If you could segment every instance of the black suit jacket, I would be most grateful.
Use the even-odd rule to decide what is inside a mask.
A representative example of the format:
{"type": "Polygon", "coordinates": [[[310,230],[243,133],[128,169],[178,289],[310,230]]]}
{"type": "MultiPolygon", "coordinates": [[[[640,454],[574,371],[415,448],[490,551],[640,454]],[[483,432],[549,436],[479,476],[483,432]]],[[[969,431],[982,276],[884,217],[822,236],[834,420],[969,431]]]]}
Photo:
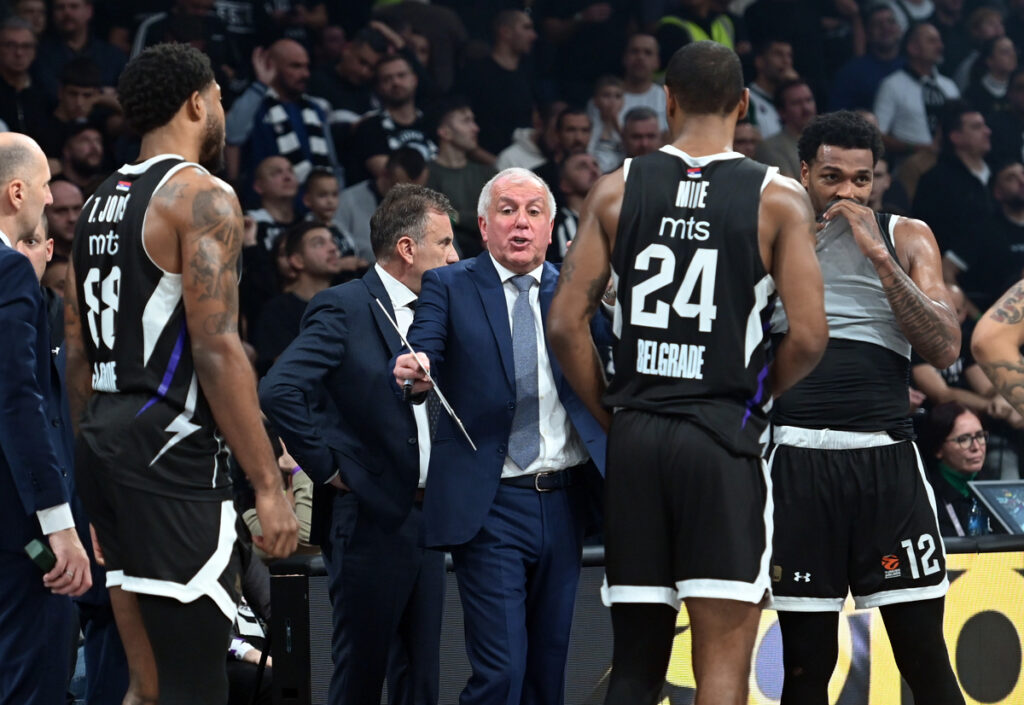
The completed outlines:
{"type": "Polygon", "coordinates": [[[393,318],[394,312],[380,276],[371,268],[364,277],[319,293],[310,303],[303,318],[301,332],[278,359],[260,385],[261,405],[289,450],[318,487],[314,495],[311,541],[318,544],[330,524],[330,502],[335,492],[327,483],[336,471],[359,500],[361,508],[383,527],[397,527],[411,510],[419,475],[417,430],[411,406],[396,395],[388,360],[402,348],[400,339],[374,299],[379,299],[393,318]]]}

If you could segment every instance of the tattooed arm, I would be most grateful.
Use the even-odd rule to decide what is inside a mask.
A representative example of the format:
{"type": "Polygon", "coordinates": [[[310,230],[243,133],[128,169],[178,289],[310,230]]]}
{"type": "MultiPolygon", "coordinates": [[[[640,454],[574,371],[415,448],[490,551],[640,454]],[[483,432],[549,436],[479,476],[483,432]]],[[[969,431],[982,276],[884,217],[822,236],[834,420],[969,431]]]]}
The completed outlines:
{"type": "Polygon", "coordinates": [[[1024,279],[1008,290],[1003,296],[977,323],[971,344],[973,355],[1000,395],[1006,399],[1018,413],[1024,415],[1024,360],[1019,349],[1024,342],[1024,279]]]}
{"type": "Polygon", "coordinates": [[[175,176],[152,201],[146,236],[148,245],[162,227],[167,235],[173,231],[181,263],[182,288],[187,328],[197,376],[219,428],[256,491],[256,506],[263,531],[263,537],[254,537],[254,541],[272,556],[288,556],[296,548],[298,524],[284,494],[281,475],[261,420],[254,376],[237,331],[238,309],[238,266],[243,234],[243,217],[237,198],[227,185],[215,177],[189,171],[175,176]],[[150,234],[150,221],[155,231],[150,234]]]}
{"type": "Polygon", "coordinates": [[[873,211],[850,200],[843,200],[832,206],[825,214],[826,218],[842,213],[849,220],[853,234],[865,255],[874,265],[902,332],[921,357],[938,369],[944,369],[953,363],[960,354],[961,342],[960,327],[949,292],[944,282],[939,250],[930,228],[922,221],[902,218],[896,227],[895,240],[897,254],[906,265],[906,270],[892,257],[883,240],[873,211]]]}
{"type": "Polygon", "coordinates": [[[91,374],[84,345],[79,306],[77,299],[76,280],[73,262],[69,262],[65,284],[64,305],[64,322],[66,361],[66,384],[68,395],[70,416],[75,437],[78,435],[79,425],[92,391],[91,374]]]}
{"type": "Polygon", "coordinates": [[[621,169],[601,178],[590,191],[582,209],[576,235],[563,263],[556,291],[547,318],[547,332],[549,343],[568,381],[590,412],[607,432],[612,417],[601,401],[606,385],[601,362],[588,324],[596,311],[610,277],[610,252],[617,227],[624,187],[624,181],[621,169]]]}

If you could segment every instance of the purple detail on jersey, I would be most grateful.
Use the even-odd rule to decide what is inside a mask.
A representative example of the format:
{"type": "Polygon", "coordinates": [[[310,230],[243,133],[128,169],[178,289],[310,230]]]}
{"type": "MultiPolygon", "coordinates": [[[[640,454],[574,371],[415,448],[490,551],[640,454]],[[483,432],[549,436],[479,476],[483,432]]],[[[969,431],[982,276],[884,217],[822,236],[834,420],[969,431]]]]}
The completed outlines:
{"type": "Polygon", "coordinates": [[[746,423],[751,415],[751,408],[755,405],[761,405],[765,390],[765,383],[769,370],[770,364],[767,362],[757,376],[758,386],[755,394],[746,404],[746,409],[741,424],[741,428],[745,428],[746,423]]]}
{"type": "Polygon", "coordinates": [[[160,399],[164,397],[169,388],[175,372],[180,360],[186,336],[186,329],[185,322],[182,321],[181,328],[166,369],[156,395],[151,398],[140,410],[136,415],[136,418],[143,413],[160,399]]]}

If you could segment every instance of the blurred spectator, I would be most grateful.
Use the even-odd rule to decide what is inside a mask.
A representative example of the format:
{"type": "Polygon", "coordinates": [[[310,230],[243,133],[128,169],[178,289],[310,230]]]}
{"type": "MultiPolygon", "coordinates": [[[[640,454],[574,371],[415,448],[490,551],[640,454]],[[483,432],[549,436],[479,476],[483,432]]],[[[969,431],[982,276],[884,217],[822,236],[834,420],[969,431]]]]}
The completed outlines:
{"type": "Polygon", "coordinates": [[[329,230],[335,242],[339,255],[339,274],[333,283],[342,283],[363,274],[368,266],[368,262],[357,255],[355,245],[337,223],[340,192],[338,181],[333,173],[314,169],[304,185],[303,205],[310,211],[306,220],[314,222],[329,230]]]}
{"type": "Polygon", "coordinates": [[[877,212],[882,212],[900,215],[908,215],[910,211],[909,200],[901,184],[893,180],[888,161],[883,157],[876,161],[873,172],[872,190],[869,196],[868,206],[877,212]]]}
{"type": "Polygon", "coordinates": [[[402,147],[410,147],[420,151],[426,161],[433,159],[437,149],[422,113],[416,106],[417,78],[408,59],[398,54],[383,57],[376,66],[376,89],[382,108],[367,115],[356,127],[352,140],[351,162],[346,164],[351,184],[370,177],[379,176],[383,171],[389,154],[402,147]]]}
{"type": "Polygon", "coordinates": [[[661,49],[661,64],[666,67],[670,58],[682,46],[695,41],[710,40],[735,50],[737,42],[736,28],[731,18],[724,12],[717,11],[712,0],[668,0],[665,4],[667,14],[661,17],[657,23],[656,36],[661,49]]]}
{"type": "Polygon", "coordinates": [[[101,92],[99,69],[91,59],[80,57],[66,63],[62,71],[57,96],[57,106],[51,114],[47,130],[49,140],[41,145],[46,153],[52,157],[59,156],[63,145],[72,127],[81,122],[89,122],[101,130],[106,142],[112,133],[119,130],[122,123],[120,106],[113,94],[101,92]]]}
{"type": "Polygon", "coordinates": [[[782,125],[782,130],[775,135],[762,141],[757,150],[756,155],[757,160],[770,165],[777,166],[782,174],[796,179],[800,178],[800,160],[796,143],[804,129],[817,114],[815,98],[808,83],[800,78],[784,82],[778,88],[775,95],[775,103],[782,125]]]}
{"type": "Polygon", "coordinates": [[[352,130],[356,123],[377,106],[373,91],[374,72],[380,59],[388,50],[387,40],[378,32],[370,28],[363,28],[342,46],[340,60],[332,64],[315,68],[310,76],[309,89],[311,93],[328,101],[332,109],[330,116],[331,127],[339,153],[345,153],[352,130]]]}
{"type": "Polygon", "coordinates": [[[375,178],[365,180],[342,191],[339,200],[338,218],[334,221],[341,227],[344,234],[354,243],[357,255],[371,264],[375,262],[370,236],[370,219],[383,198],[394,185],[401,183],[413,183],[424,186],[430,175],[422,152],[412,147],[400,147],[389,154],[383,172],[375,178]]]}
{"type": "Polygon", "coordinates": [[[59,177],[52,180],[50,187],[53,202],[44,209],[48,225],[48,232],[54,243],[54,251],[55,255],[67,258],[70,254],[76,225],[84,204],[84,197],[80,187],[63,177],[59,177]]]}
{"type": "Polygon", "coordinates": [[[28,22],[31,26],[33,32],[38,40],[43,37],[47,24],[47,5],[45,0],[15,0],[10,3],[11,14],[28,22]]]}
{"type": "Polygon", "coordinates": [[[68,256],[55,253],[48,263],[45,271],[41,280],[42,286],[53,291],[56,296],[63,298],[69,262],[68,256]]]}
{"type": "Polygon", "coordinates": [[[295,209],[296,197],[298,193],[300,182],[290,161],[282,156],[269,156],[262,160],[256,170],[253,187],[260,200],[260,208],[249,211],[248,215],[254,219],[257,225],[256,236],[257,242],[265,251],[270,252],[275,241],[284,231],[299,222],[295,209]]]}
{"type": "Polygon", "coordinates": [[[931,412],[921,438],[922,455],[934,466],[929,478],[935,491],[940,532],[942,536],[974,536],[991,534],[1000,526],[992,521],[987,511],[972,494],[967,483],[975,478],[984,466],[987,449],[988,434],[977,415],[956,401],[935,407],[931,412]]]}
{"type": "Polygon", "coordinates": [[[826,3],[819,0],[756,0],[745,9],[744,20],[749,30],[751,41],[756,45],[768,38],[788,40],[793,49],[793,60],[796,73],[807,81],[816,95],[820,95],[824,104],[827,81],[824,45],[825,35],[822,29],[822,10],[826,3]]]}
{"type": "Polygon", "coordinates": [[[594,94],[591,103],[593,109],[588,109],[593,127],[587,151],[595,157],[603,174],[620,167],[625,155],[622,139],[620,120],[623,103],[623,80],[616,76],[603,76],[595,83],[594,94]]]}
{"type": "Polygon", "coordinates": [[[763,138],[758,127],[753,124],[749,119],[743,118],[737,122],[736,128],[734,133],[733,148],[735,151],[749,158],[754,159],[758,147],[761,143],[763,138]]]}
{"type": "Polygon", "coordinates": [[[327,25],[329,20],[327,9],[327,3],[322,0],[266,0],[265,5],[271,19],[276,25],[279,36],[296,41],[307,49],[312,46],[314,37],[318,31],[327,25]]]}
{"type": "Polygon", "coordinates": [[[1019,47],[1024,46],[1024,0],[1006,0],[1007,10],[1007,14],[1005,22],[1005,27],[1007,35],[1013,39],[1015,46],[1019,47]]]}
{"type": "Polygon", "coordinates": [[[391,3],[378,3],[373,15],[386,21],[400,19],[412,30],[402,34],[415,52],[415,45],[423,45],[424,40],[429,49],[429,62],[420,60],[424,67],[428,68],[431,81],[441,94],[449,92],[455,84],[457,61],[467,40],[467,33],[459,14],[443,4],[420,0],[401,0],[391,3]]]}
{"type": "Polygon", "coordinates": [[[322,29],[313,48],[312,63],[314,67],[332,67],[342,60],[344,48],[347,42],[347,36],[344,29],[337,25],[328,25],[322,29]]]}
{"type": "Polygon", "coordinates": [[[829,107],[831,111],[846,109],[873,108],[877,91],[882,80],[903,66],[905,60],[900,54],[900,46],[903,35],[893,9],[887,5],[878,4],[869,6],[865,13],[866,53],[850,60],[839,69],[833,78],[829,95],[829,107]]]}
{"type": "Polygon", "coordinates": [[[939,122],[938,116],[945,102],[959,97],[959,90],[952,80],[938,73],[936,67],[941,59],[943,50],[942,40],[935,26],[926,22],[912,26],[905,38],[906,66],[883,79],[879,87],[873,110],[878,119],[887,153],[894,158],[916,150],[932,148],[934,134],[939,122]]]}
{"type": "Polygon", "coordinates": [[[50,101],[57,99],[58,81],[66,64],[75,58],[89,58],[99,68],[100,85],[112,89],[117,86],[117,80],[127,61],[127,57],[123,51],[94,36],[91,29],[94,8],[92,0],[53,0],[53,33],[40,41],[38,57],[33,67],[33,76],[50,101]]]}
{"type": "Polygon", "coordinates": [[[662,132],[659,128],[657,115],[649,108],[641,106],[632,109],[626,113],[623,126],[623,146],[626,158],[635,158],[658,150],[665,142],[662,132]]]}
{"type": "Polygon", "coordinates": [[[894,12],[903,33],[915,24],[928,20],[936,10],[932,0],[883,0],[894,12]]]}
{"type": "Polygon", "coordinates": [[[586,152],[590,139],[592,127],[590,118],[584,109],[579,107],[569,107],[560,113],[555,123],[557,138],[553,153],[549,159],[533,169],[534,173],[541,177],[549,186],[558,204],[562,202],[561,194],[558,186],[559,180],[559,169],[562,162],[568,155],[586,152]]]}
{"type": "Polygon", "coordinates": [[[559,172],[558,188],[562,195],[562,201],[558,203],[556,216],[554,220],[551,243],[548,248],[546,261],[557,263],[562,261],[568,249],[570,243],[575,237],[580,214],[586,196],[601,175],[600,167],[593,156],[584,152],[568,155],[562,163],[559,172]]]}
{"type": "Polygon", "coordinates": [[[590,95],[594,81],[601,75],[616,73],[619,67],[619,60],[625,47],[632,5],[631,0],[538,0],[532,7],[532,15],[539,25],[551,51],[544,75],[549,76],[549,98],[557,96],[575,104],[584,104],[590,95]]]}
{"type": "Polygon", "coordinates": [[[520,128],[529,128],[532,124],[533,89],[532,68],[526,61],[537,38],[533,21],[527,13],[517,8],[500,11],[494,18],[493,27],[494,40],[490,54],[475,60],[467,61],[458,80],[459,92],[468,97],[480,128],[480,146],[495,156],[512,142],[514,132],[520,128]]]}
{"type": "Polygon", "coordinates": [[[255,341],[258,358],[257,369],[260,376],[266,373],[276,359],[299,333],[302,316],[309,301],[318,293],[330,287],[334,279],[341,271],[342,265],[339,253],[331,232],[320,223],[305,221],[289,228],[285,235],[285,253],[296,276],[279,295],[268,300],[262,308],[255,341]]]}
{"type": "Polygon", "coordinates": [[[1005,31],[1000,10],[990,7],[979,7],[970,14],[967,25],[972,48],[970,52],[956,67],[952,77],[961,92],[965,91],[969,83],[972,69],[979,56],[981,46],[989,39],[1005,36],[1005,31]]]}
{"type": "Polygon", "coordinates": [[[951,75],[970,52],[972,48],[971,41],[963,18],[964,0],[934,0],[935,11],[929,20],[939,30],[944,46],[943,58],[938,67],[943,74],[951,75]]]}
{"type": "Polygon", "coordinates": [[[289,38],[276,41],[269,49],[254,52],[252,64],[257,78],[233,105],[226,118],[226,134],[229,177],[236,178],[249,174],[270,155],[281,155],[291,164],[300,184],[314,168],[332,170],[341,175],[328,122],[327,112],[321,101],[305,93],[309,77],[309,55],[301,45],[289,38]],[[245,162],[241,162],[239,150],[244,154],[245,162]]]}
{"type": "Polygon", "coordinates": [[[45,128],[47,123],[48,103],[45,93],[33,82],[29,70],[36,56],[37,42],[30,24],[21,18],[13,17],[4,20],[0,28],[0,118],[10,130],[27,134],[41,144],[45,143],[47,136],[45,128]]]}
{"type": "Polygon", "coordinates": [[[988,122],[992,130],[992,161],[1009,160],[1024,160],[1024,68],[1018,68],[1009,78],[1007,93],[1007,110],[993,114],[988,122]]]}
{"type": "Polygon", "coordinates": [[[425,185],[447,196],[454,209],[452,224],[455,241],[462,259],[479,254],[483,248],[477,218],[477,204],[482,187],[496,172],[494,167],[472,161],[468,156],[477,148],[477,137],[480,131],[474,119],[474,112],[465,100],[454,99],[442,108],[438,116],[437,139],[439,147],[437,156],[429,166],[429,176],[425,185]]]}
{"type": "Polygon", "coordinates": [[[145,48],[159,43],[174,42],[188,44],[201,51],[209,57],[226,104],[230,104],[245,87],[245,60],[224,23],[214,11],[214,0],[175,0],[170,11],[157,13],[145,19],[136,31],[131,53],[132,59],[145,48]]]}
{"type": "Polygon", "coordinates": [[[659,68],[659,45],[654,35],[638,33],[629,37],[623,57],[624,79],[623,104],[619,118],[624,123],[625,114],[635,107],[646,107],[658,114],[658,131],[666,131],[668,127],[666,116],[666,100],[664,87],[654,82],[654,77],[659,68]]]}
{"type": "Polygon", "coordinates": [[[548,131],[545,127],[549,124],[553,125],[558,113],[566,107],[565,102],[557,101],[544,106],[543,113],[535,108],[533,114],[534,125],[530,128],[515,128],[512,137],[512,143],[498,154],[494,167],[499,171],[513,166],[532,169],[545,161],[546,155],[551,150],[547,147],[545,136],[548,131]]]}
{"type": "Polygon", "coordinates": [[[1003,36],[987,40],[983,44],[971,72],[971,77],[965,93],[965,98],[986,117],[1007,109],[1008,105],[1007,91],[1010,77],[1017,68],[1017,53],[1012,40],[1008,37],[1003,36]]]}
{"type": "Polygon", "coordinates": [[[975,228],[977,235],[972,241],[973,247],[965,248],[962,255],[957,258],[964,267],[956,267],[955,277],[979,311],[985,311],[1014,283],[1024,277],[1024,167],[1018,157],[994,168],[990,182],[995,211],[988,221],[975,228]]]}
{"type": "Polygon", "coordinates": [[[945,105],[941,114],[941,147],[937,164],[920,178],[913,201],[913,216],[922,219],[932,228],[943,259],[944,277],[948,283],[955,282],[958,273],[968,269],[972,251],[976,249],[982,236],[980,228],[993,211],[988,185],[991,172],[984,160],[990,149],[990,132],[982,115],[966,103],[958,100],[945,105]]]}
{"type": "MultiPolygon", "coordinates": [[[[214,0],[213,10],[224,25],[228,38],[241,58],[248,57],[258,47],[274,39],[274,27],[266,8],[266,3],[262,0],[214,0]]],[[[240,65],[236,67],[240,70],[246,67],[240,65]]]]}
{"type": "Polygon", "coordinates": [[[105,171],[105,153],[102,133],[98,127],[88,122],[78,122],[69,126],[61,154],[60,167],[60,174],[81,189],[86,200],[91,195],[107,175],[105,171]]]}
{"type": "Polygon", "coordinates": [[[775,39],[766,39],[758,44],[754,53],[755,78],[748,85],[750,100],[750,106],[748,110],[748,118],[759,130],[763,138],[771,137],[781,131],[781,121],[774,104],[774,98],[777,88],[782,82],[796,78],[792,60],[792,47],[788,42],[775,39]]]}

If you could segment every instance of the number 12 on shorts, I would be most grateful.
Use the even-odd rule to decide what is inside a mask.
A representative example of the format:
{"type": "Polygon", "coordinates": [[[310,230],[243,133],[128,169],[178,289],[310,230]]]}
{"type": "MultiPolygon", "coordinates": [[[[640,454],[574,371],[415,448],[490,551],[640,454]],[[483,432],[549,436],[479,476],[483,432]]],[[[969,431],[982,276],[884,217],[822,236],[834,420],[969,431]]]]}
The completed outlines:
{"type": "Polygon", "coordinates": [[[907,556],[912,578],[916,580],[920,578],[922,574],[926,577],[940,571],[940,564],[933,556],[936,548],[935,540],[931,534],[922,534],[917,541],[917,550],[921,551],[919,570],[918,559],[912,539],[906,539],[901,542],[901,546],[905,549],[907,556]]]}

